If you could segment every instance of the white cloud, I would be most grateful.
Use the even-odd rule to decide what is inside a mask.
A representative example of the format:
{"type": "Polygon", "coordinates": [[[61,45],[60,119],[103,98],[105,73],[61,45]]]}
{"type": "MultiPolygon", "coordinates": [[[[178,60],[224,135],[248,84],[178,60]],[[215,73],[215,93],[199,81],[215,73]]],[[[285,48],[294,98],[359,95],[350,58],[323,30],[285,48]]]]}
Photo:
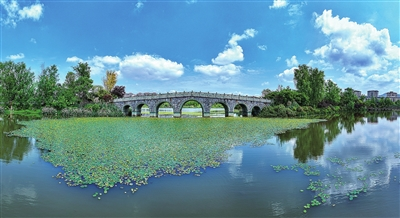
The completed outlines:
{"type": "Polygon", "coordinates": [[[258,45],[258,47],[259,49],[264,51],[267,50],[267,46],[265,45],[258,45]]]}
{"type": "Polygon", "coordinates": [[[69,57],[65,60],[68,62],[83,62],[83,60],[75,56],[71,57],[69,57]]]}
{"type": "Polygon", "coordinates": [[[142,2],[146,2],[142,0],[138,0],[136,4],[135,5],[135,10],[136,12],[140,12],[143,8],[144,7],[144,3],[142,2]]]}
{"type": "Polygon", "coordinates": [[[287,69],[285,70],[276,77],[281,81],[286,82],[293,82],[294,74],[294,70],[298,68],[296,67],[292,67],[291,69],[287,69]]]}
{"type": "Polygon", "coordinates": [[[35,44],[37,43],[36,39],[32,38],[31,37],[30,42],[31,42],[35,44]]]}
{"type": "Polygon", "coordinates": [[[321,32],[330,40],[328,44],[322,46],[314,50],[313,55],[327,61],[333,65],[337,65],[341,66],[344,72],[362,76],[367,76],[369,71],[386,70],[386,68],[392,64],[391,61],[398,61],[400,49],[397,45],[393,45],[390,41],[389,31],[386,29],[378,30],[372,25],[368,23],[359,24],[355,22],[350,21],[350,19],[345,17],[340,19],[338,16],[333,17],[331,10],[324,10],[321,16],[314,13],[315,17],[315,27],[321,29],[321,32]]]}
{"type": "Polygon", "coordinates": [[[307,54],[312,54],[313,52],[307,49],[308,50],[303,51],[307,54]]]}
{"type": "Polygon", "coordinates": [[[388,73],[384,74],[373,74],[366,79],[373,82],[379,82],[377,83],[386,82],[394,82],[399,84],[400,82],[400,76],[399,78],[400,72],[400,66],[398,69],[389,71],[388,73]]]}
{"type": "Polygon", "coordinates": [[[243,51],[242,47],[237,44],[237,42],[243,39],[253,38],[257,32],[256,30],[252,29],[246,29],[242,35],[233,34],[231,38],[228,42],[227,48],[223,52],[219,53],[217,57],[214,59],[212,59],[213,64],[222,65],[224,65],[232,63],[236,61],[243,61],[244,58],[243,51]]]}
{"type": "Polygon", "coordinates": [[[71,62],[75,63],[80,62],[87,62],[91,69],[91,74],[94,75],[104,74],[108,70],[115,70],[120,77],[121,78],[141,79],[152,80],[168,80],[174,78],[180,77],[184,73],[184,69],[183,65],[160,57],[148,55],[138,54],[134,54],[132,55],[126,56],[122,59],[116,56],[95,56],[86,60],[80,58],[75,56],[67,58],[66,62],[71,62]]]}
{"type": "Polygon", "coordinates": [[[18,13],[19,14],[21,19],[28,19],[39,20],[43,12],[43,5],[38,3],[27,7],[23,7],[23,9],[19,10],[18,13]]]}
{"type": "Polygon", "coordinates": [[[264,82],[260,85],[262,86],[266,86],[269,85],[269,82],[264,82]]]}
{"type": "Polygon", "coordinates": [[[39,20],[43,13],[44,9],[44,5],[39,3],[39,1],[31,5],[23,7],[24,8],[20,9],[20,6],[16,0],[0,0],[0,5],[4,8],[5,12],[4,15],[2,12],[1,22],[2,24],[9,25],[13,27],[16,27],[17,23],[18,22],[25,19],[31,19],[35,21],[39,20]]]}
{"type": "Polygon", "coordinates": [[[8,59],[13,60],[23,59],[25,56],[23,53],[19,53],[19,54],[7,56],[8,59]]]}
{"type": "Polygon", "coordinates": [[[188,4],[192,4],[197,3],[197,0],[187,0],[186,3],[188,4]]]}
{"type": "Polygon", "coordinates": [[[292,56],[290,60],[288,59],[286,59],[286,62],[288,67],[297,66],[299,65],[299,63],[296,58],[296,56],[292,56]]]}
{"type": "Polygon", "coordinates": [[[184,68],[182,64],[156,56],[137,54],[127,56],[120,62],[119,67],[122,75],[126,78],[138,79],[161,80],[168,80],[180,77],[184,74],[184,68]]]}
{"type": "Polygon", "coordinates": [[[196,65],[194,66],[194,70],[195,72],[199,72],[205,74],[209,76],[218,76],[229,75],[231,76],[239,74],[241,70],[241,67],[233,64],[229,64],[227,65],[220,66],[216,65],[196,65]]]}
{"type": "Polygon", "coordinates": [[[276,62],[280,61],[281,59],[281,57],[277,57],[276,62]]]}
{"type": "Polygon", "coordinates": [[[299,16],[303,14],[303,11],[302,13],[301,9],[303,5],[304,4],[291,4],[289,7],[288,12],[290,17],[291,16],[299,16]]]}
{"type": "Polygon", "coordinates": [[[289,3],[285,0],[274,0],[273,3],[273,5],[268,7],[271,9],[276,9],[286,7],[288,4],[289,3]]]}

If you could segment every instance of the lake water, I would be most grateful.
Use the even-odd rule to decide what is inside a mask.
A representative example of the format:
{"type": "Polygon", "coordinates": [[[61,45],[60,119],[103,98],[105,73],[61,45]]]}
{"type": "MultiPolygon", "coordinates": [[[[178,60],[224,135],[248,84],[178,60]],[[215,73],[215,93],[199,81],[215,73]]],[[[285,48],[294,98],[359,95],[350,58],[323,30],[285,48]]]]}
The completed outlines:
{"type": "MultiPolygon", "coordinates": [[[[134,195],[129,191],[130,187],[118,185],[99,200],[92,197],[93,193],[100,190],[94,186],[83,189],[78,187],[68,187],[63,180],[55,179],[56,174],[62,170],[42,160],[40,150],[35,148],[35,139],[7,137],[1,133],[0,140],[1,198],[0,217],[399,217],[400,193],[400,118],[395,112],[365,117],[346,116],[310,125],[308,129],[293,130],[271,138],[266,145],[256,147],[249,145],[238,146],[228,151],[230,158],[217,169],[208,169],[200,176],[189,175],[179,176],[164,176],[160,178],[150,178],[148,185],[141,187],[134,195]],[[323,204],[310,208],[304,213],[304,206],[312,201],[317,193],[307,189],[312,181],[319,181],[324,184],[324,190],[329,196],[323,204]],[[304,176],[303,169],[292,170],[302,162],[320,172],[319,176],[304,176]],[[350,201],[348,194],[351,190],[366,188],[350,201]],[[277,173],[271,165],[288,166],[289,170],[283,170],[277,173]]],[[[6,132],[18,128],[14,121],[4,117],[0,122],[0,132],[6,132]]]]}

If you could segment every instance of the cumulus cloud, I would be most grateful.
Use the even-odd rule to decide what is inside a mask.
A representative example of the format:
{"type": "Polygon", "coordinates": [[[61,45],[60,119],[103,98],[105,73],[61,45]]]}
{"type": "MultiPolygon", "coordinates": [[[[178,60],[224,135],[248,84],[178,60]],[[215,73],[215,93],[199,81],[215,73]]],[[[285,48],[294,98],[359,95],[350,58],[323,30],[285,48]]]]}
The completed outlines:
{"type": "Polygon", "coordinates": [[[276,62],[280,61],[281,59],[281,57],[277,57],[276,62]]]}
{"type": "Polygon", "coordinates": [[[296,67],[292,67],[291,69],[287,69],[285,70],[277,76],[278,79],[283,82],[293,82],[294,74],[294,70],[298,68],[296,67]]]}
{"type": "Polygon", "coordinates": [[[137,54],[132,55],[123,57],[125,58],[119,63],[119,68],[122,75],[126,78],[140,79],[159,80],[168,80],[180,77],[184,74],[184,68],[182,64],[156,56],[137,54]]]}
{"type": "Polygon", "coordinates": [[[2,24],[9,25],[13,27],[16,27],[17,23],[18,22],[25,19],[31,19],[35,21],[39,20],[40,18],[43,14],[44,9],[44,5],[38,2],[28,6],[24,6],[21,10],[20,6],[16,0],[0,0],[0,4],[3,8],[5,11],[4,15],[2,12],[1,22],[2,24]]]}
{"type": "Polygon", "coordinates": [[[136,79],[153,80],[167,80],[175,78],[182,76],[184,72],[184,68],[182,64],[178,63],[159,57],[145,54],[141,54],[137,53],[132,55],[126,56],[122,59],[117,56],[95,56],[86,60],[80,58],[75,56],[71,57],[68,57],[66,61],[74,63],[83,62],[87,62],[91,68],[91,72],[93,75],[104,74],[106,71],[111,69],[116,71],[121,77],[126,78],[136,79]]]}
{"type": "Polygon", "coordinates": [[[339,18],[338,16],[332,17],[332,10],[324,10],[321,16],[314,13],[315,17],[315,27],[320,29],[323,34],[330,40],[328,44],[322,46],[314,50],[313,55],[323,59],[334,65],[340,65],[344,73],[349,73],[361,76],[366,76],[368,71],[386,70],[387,66],[391,65],[391,61],[399,59],[399,54],[400,50],[398,46],[391,44],[389,32],[387,29],[378,30],[372,25],[368,23],[359,24],[351,21],[349,18],[339,18]]]}
{"type": "Polygon", "coordinates": [[[210,76],[229,75],[232,76],[240,73],[241,67],[233,64],[230,64],[221,66],[215,65],[198,65],[194,66],[194,70],[195,72],[199,72],[210,76]]]}
{"type": "Polygon", "coordinates": [[[228,81],[231,77],[229,76],[238,75],[241,71],[241,67],[236,65],[232,63],[238,61],[243,61],[244,59],[243,51],[242,47],[238,45],[238,41],[244,39],[253,38],[257,33],[257,31],[253,29],[246,29],[243,34],[239,35],[234,33],[231,38],[228,42],[228,44],[226,48],[223,52],[219,53],[217,57],[211,60],[213,64],[209,65],[194,65],[194,71],[210,76],[219,76],[219,81],[224,82],[228,81]]]}
{"type": "Polygon", "coordinates": [[[273,5],[268,7],[271,9],[274,9],[283,8],[287,6],[288,4],[289,3],[285,0],[274,0],[273,3],[273,5]]]}
{"type": "Polygon", "coordinates": [[[224,65],[232,63],[236,61],[243,61],[244,57],[243,52],[243,50],[241,46],[239,46],[237,42],[243,39],[253,38],[257,32],[256,30],[252,29],[246,29],[242,35],[233,34],[231,38],[228,42],[227,48],[222,52],[218,54],[218,56],[214,59],[212,59],[213,64],[222,65],[224,65]]]}
{"type": "Polygon", "coordinates": [[[400,66],[398,69],[389,71],[388,73],[384,74],[373,74],[366,79],[373,82],[381,83],[382,82],[393,82],[399,84],[400,82],[400,76],[399,78],[400,72],[400,66]]]}
{"type": "Polygon", "coordinates": [[[298,63],[296,56],[292,56],[291,59],[286,59],[286,62],[288,67],[297,66],[299,65],[299,61],[298,63]]]}
{"type": "Polygon", "coordinates": [[[36,39],[32,38],[31,37],[30,42],[31,42],[35,44],[37,43],[36,39]]]}
{"type": "Polygon", "coordinates": [[[69,57],[65,60],[68,62],[83,62],[83,59],[78,58],[77,56],[72,56],[74,57],[69,57]]]}
{"type": "Polygon", "coordinates": [[[25,56],[23,53],[20,53],[18,54],[7,56],[8,59],[13,60],[23,59],[25,56]]]}

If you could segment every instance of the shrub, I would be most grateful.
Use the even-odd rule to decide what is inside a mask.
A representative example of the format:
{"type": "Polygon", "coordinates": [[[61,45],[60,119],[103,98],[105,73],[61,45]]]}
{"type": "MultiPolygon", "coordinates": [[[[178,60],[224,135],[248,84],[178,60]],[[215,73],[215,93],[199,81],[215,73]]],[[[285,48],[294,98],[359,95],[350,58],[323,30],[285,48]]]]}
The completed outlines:
{"type": "Polygon", "coordinates": [[[1,105],[0,107],[0,114],[3,114],[5,110],[4,109],[1,105]]]}
{"type": "Polygon", "coordinates": [[[57,110],[51,107],[46,107],[42,108],[42,115],[45,117],[56,117],[57,115],[57,110]]]}

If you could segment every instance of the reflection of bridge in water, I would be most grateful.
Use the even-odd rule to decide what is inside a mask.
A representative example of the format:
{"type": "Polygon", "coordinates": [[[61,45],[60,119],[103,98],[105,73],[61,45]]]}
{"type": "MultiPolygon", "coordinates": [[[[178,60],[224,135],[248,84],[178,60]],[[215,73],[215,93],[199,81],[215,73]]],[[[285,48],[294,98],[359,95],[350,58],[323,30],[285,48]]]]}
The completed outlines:
{"type": "Polygon", "coordinates": [[[183,105],[187,102],[192,100],[198,102],[202,109],[202,117],[210,117],[210,112],[213,105],[218,103],[223,106],[225,113],[225,117],[234,116],[234,109],[238,104],[241,108],[242,114],[244,116],[256,116],[262,109],[270,104],[270,100],[264,99],[260,97],[228,94],[209,93],[197,92],[177,92],[173,93],[167,93],[151,95],[144,95],[125,98],[115,99],[114,104],[118,106],[127,116],[132,110],[132,116],[140,116],[142,113],[142,108],[145,104],[149,107],[150,117],[158,117],[159,108],[164,103],[169,103],[173,110],[173,117],[181,117],[183,105]]]}

